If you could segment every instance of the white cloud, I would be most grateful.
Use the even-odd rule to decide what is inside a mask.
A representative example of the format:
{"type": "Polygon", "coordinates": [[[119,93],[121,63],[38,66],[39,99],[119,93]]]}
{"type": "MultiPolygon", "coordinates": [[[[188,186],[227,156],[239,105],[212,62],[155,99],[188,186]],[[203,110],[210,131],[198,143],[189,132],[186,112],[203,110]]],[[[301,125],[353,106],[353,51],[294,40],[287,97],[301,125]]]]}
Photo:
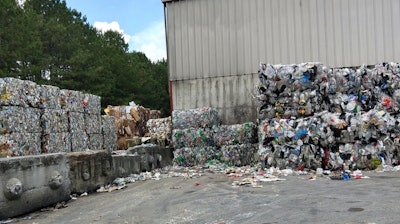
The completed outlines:
{"type": "Polygon", "coordinates": [[[121,29],[119,23],[115,21],[114,21],[110,23],[106,22],[95,22],[93,26],[98,30],[104,33],[105,32],[111,30],[111,31],[115,31],[121,34],[122,34],[123,37],[126,43],[129,43],[130,39],[131,41],[131,37],[130,35],[125,33],[123,29],[121,29]]]}
{"type": "Polygon", "coordinates": [[[162,59],[166,59],[166,50],[165,29],[163,20],[152,24],[149,27],[142,31],[133,35],[131,40],[129,43],[131,50],[143,52],[150,60],[154,62],[162,59]]]}
{"type": "Polygon", "coordinates": [[[109,30],[115,31],[121,33],[126,43],[128,43],[130,50],[138,51],[139,52],[143,52],[151,61],[155,62],[159,60],[166,59],[166,50],[165,29],[163,21],[156,22],[152,24],[148,27],[142,31],[133,35],[128,34],[124,32],[121,28],[118,22],[114,21],[110,23],[106,22],[95,22],[94,27],[101,32],[105,32],[109,30]]]}

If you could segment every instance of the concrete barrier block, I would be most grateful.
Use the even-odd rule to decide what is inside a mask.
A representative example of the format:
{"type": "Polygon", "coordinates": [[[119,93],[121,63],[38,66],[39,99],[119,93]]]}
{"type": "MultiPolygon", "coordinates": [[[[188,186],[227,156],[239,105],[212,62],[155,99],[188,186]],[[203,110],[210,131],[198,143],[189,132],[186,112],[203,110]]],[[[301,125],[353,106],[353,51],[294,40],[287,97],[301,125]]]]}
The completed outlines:
{"type": "Polygon", "coordinates": [[[94,151],[76,152],[68,153],[69,162],[70,166],[70,171],[69,176],[71,183],[71,192],[76,193],[92,192],[99,188],[100,186],[111,183],[113,180],[113,161],[110,153],[104,150],[100,150],[98,151],[94,151]]]}
{"type": "Polygon", "coordinates": [[[173,155],[172,150],[172,149],[164,147],[162,149],[160,146],[152,144],[144,144],[137,146],[128,148],[127,150],[127,154],[130,154],[139,155],[141,159],[140,168],[142,172],[146,171],[150,171],[155,169],[157,168],[161,168],[172,164],[173,155]]]}
{"type": "Polygon", "coordinates": [[[137,155],[129,154],[125,154],[127,155],[112,155],[113,163],[113,173],[115,178],[118,177],[126,177],[130,175],[131,174],[139,174],[141,170],[140,166],[141,164],[141,156],[137,155]]]}
{"type": "Polygon", "coordinates": [[[5,219],[21,215],[70,199],[70,194],[69,167],[66,153],[56,153],[54,154],[47,154],[34,156],[30,156],[7,158],[0,158],[0,219],[5,219]]]}

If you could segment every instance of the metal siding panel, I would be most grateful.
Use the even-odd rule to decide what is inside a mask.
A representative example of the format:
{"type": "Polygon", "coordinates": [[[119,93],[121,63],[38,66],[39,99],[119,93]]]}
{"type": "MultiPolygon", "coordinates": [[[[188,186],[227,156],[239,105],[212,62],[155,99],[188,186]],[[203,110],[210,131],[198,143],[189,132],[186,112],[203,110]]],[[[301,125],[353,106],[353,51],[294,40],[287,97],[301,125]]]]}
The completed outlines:
{"type": "Polygon", "coordinates": [[[320,61],[319,49],[318,38],[318,16],[316,12],[317,12],[317,1],[319,0],[310,0],[309,5],[309,14],[310,22],[309,27],[310,25],[310,43],[311,47],[310,52],[311,50],[311,56],[310,60],[315,62],[316,61],[320,61]]]}
{"type": "Polygon", "coordinates": [[[176,48],[175,50],[176,56],[175,54],[176,62],[176,67],[175,80],[183,79],[183,74],[182,55],[182,32],[183,34],[182,25],[182,14],[180,8],[180,3],[176,3],[178,4],[173,4],[176,6],[174,10],[175,14],[174,18],[175,36],[175,44],[176,48]]]}
{"type": "Polygon", "coordinates": [[[317,0],[317,11],[316,9],[317,15],[317,33],[315,34],[318,38],[318,47],[319,51],[318,53],[319,57],[319,61],[323,63],[327,63],[328,59],[327,54],[328,53],[327,48],[327,41],[326,32],[327,26],[326,28],[325,12],[324,14],[325,8],[325,1],[319,1],[317,0]]]}
{"type": "Polygon", "coordinates": [[[223,25],[222,6],[221,1],[214,1],[215,7],[215,13],[216,15],[220,15],[216,21],[216,26],[215,30],[216,36],[216,72],[215,76],[220,76],[224,74],[224,66],[223,61],[224,63],[223,56],[224,58],[223,51],[223,34],[222,36],[223,25]]]}
{"type": "Polygon", "coordinates": [[[203,45],[198,46],[202,49],[202,53],[201,57],[202,65],[201,63],[203,73],[203,77],[209,77],[210,75],[210,60],[209,62],[210,54],[210,44],[209,33],[210,31],[208,23],[208,16],[207,12],[208,8],[208,2],[210,1],[199,1],[201,4],[200,8],[201,12],[200,21],[200,25],[202,28],[200,35],[201,37],[201,44],[203,45]]]}
{"type": "Polygon", "coordinates": [[[373,32],[376,36],[375,40],[376,50],[376,63],[382,62],[386,59],[385,56],[385,47],[384,49],[385,36],[383,28],[384,27],[382,2],[380,2],[374,1],[375,23],[375,31],[373,32]]]}
{"type": "Polygon", "coordinates": [[[393,15],[392,13],[393,1],[391,0],[389,4],[384,4],[382,9],[384,18],[383,19],[383,28],[384,42],[385,56],[385,60],[392,61],[394,61],[393,43],[393,39],[392,20],[393,15]]]}
{"type": "Polygon", "coordinates": [[[327,54],[328,58],[326,63],[331,66],[335,64],[335,55],[334,36],[334,27],[333,10],[332,12],[333,5],[332,1],[326,1],[325,8],[324,7],[325,13],[325,20],[326,34],[327,40],[326,38],[327,44],[327,54]]]}
{"type": "Polygon", "coordinates": [[[287,64],[289,63],[289,59],[288,38],[288,30],[287,1],[285,0],[280,0],[278,3],[279,23],[280,29],[275,32],[278,32],[280,36],[281,50],[280,49],[281,54],[280,63],[287,64]]]}
{"type": "Polygon", "coordinates": [[[307,0],[301,2],[301,8],[302,34],[302,41],[303,39],[302,45],[303,43],[304,56],[303,60],[298,62],[299,63],[310,61],[312,57],[311,50],[310,21],[309,1],[307,0]]]}
{"type": "Polygon", "coordinates": [[[360,34],[359,36],[358,17],[358,11],[359,9],[356,1],[348,1],[348,6],[350,10],[348,10],[349,22],[349,35],[348,35],[350,47],[350,53],[349,58],[350,56],[349,62],[351,65],[355,65],[356,61],[360,60],[359,48],[360,48],[359,44],[360,34]]]}
{"type": "Polygon", "coordinates": [[[296,54],[295,63],[297,63],[301,61],[304,61],[304,50],[302,41],[303,37],[302,23],[301,16],[302,18],[301,5],[302,0],[294,0],[294,8],[295,26],[296,46],[296,54]]]}
{"type": "Polygon", "coordinates": [[[294,5],[292,1],[291,0],[287,0],[286,8],[287,14],[287,26],[288,46],[287,45],[288,51],[288,62],[291,63],[295,63],[296,59],[296,38],[297,38],[295,34],[295,22],[294,9],[294,5]]]}
{"type": "Polygon", "coordinates": [[[272,54],[273,52],[272,59],[272,63],[277,64],[275,63],[280,63],[281,59],[280,48],[282,42],[281,41],[280,33],[279,30],[280,30],[279,23],[279,0],[272,0],[271,8],[272,10],[272,21],[271,19],[272,25],[272,37],[273,35],[272,42],[273,45],[272,50],[272,54]]]}
{"type": "Polygon", "coordinates": [[[365,0],[358,0],[357,2],[358,8],[357,6],[358,22],[358,27],[357,25],[359,36],[359,46],[358,44],[359,51],[359,55],[360,61],[364,64],[368,64],[368,57],[369,51],[368,44],[368,40],[367,25],[368,27],[367,20],[366,4],[365,0]]]}
{"type": "Polygon", "coordinates": [[[243,65],[245,47],[244,45],[245,39],[244,22],[241,15],[242,15],[242,0],[234,0],[232,4],[234,4],[235,8],[236,24],[236,34],[237,38],[236,42],[237,54],[237,62],[236,60],[237,66],[236,65],[237,70],[237,73],[241,73],[244,72],[244,63],[243,65]]]}
{"type": "Polygon", "coordinates": [[[230,25],[229,16],[229,11],[228,4],[226,4],[226,2],[221,0],[222,4],[221,10],[222,22],[222,26],[220,31],[222,36],[222,62],[223,70],[221,74],[219,74],[220,76],[229,75],[231,74],[230,55],[230,36],[229,29],[230,25]]]}
{"type": "Polygon", "coordinates": [[[376,53],[375,44],[376,44],[375,39],[374,28],[375,28],[374,24],[375,16],[373,5],[374,0],[366,0],[366,6],[367,30],[367,48],[368,52],[367,56],[368,58],[367,62],[368,64],[372,64],[376,57],[375,58],[376,53]]]}
{"type": "Polygon", "coordinates": [[[335,55],[333,64],[340,65],[341,65],[343,56],[342,53],[342,38],[341,27],[342,29],[341,22],[341,13],[340,6],[337,1],[336,3],[335,1],[332,8],[333,12],[333,33],[334,35],[333,44],[335,55]]]}
{"type": "Polygon", "coordinates": [[[176,78],[176,63],[177,61],[175,57],[176,57],[176,47],[175,42],[176,44],[175,35],[176,29],[174,25],[176,12],[175,14],[173,11],[174,7],[173,5],[169,5],[169,6],[166,10],[170,16],[167,16],[166,23],[166,33],[168,50],[167,51],[167,58],[169,58],[168,63],[168,67],[169,79],[171,80],[176,78]]]}
{"type": "Polygon", "coordinates": [[[184,79],[188,79],[190,78],[189,59],[189,35],[188,6],[188,1],[179,1],[179,4],[181,4],[181,23],[182,31],[181,29],[182,37],[181,42],[182,46],[181,49],[182,53],[181,57],[182,69],[182,78],[184,79]]]}
{"type": "Polygon", "coordinates": [[[194,11],[193,16],[195,25],[194,26],[194,39],[195,53],[194,51],[195,58],[193,63],[195,68],[194,73],[195,78],[204,78],[203,63],[203,57],[202,59],[203,51],[203,47],[206,44],[202,42],[203,30],[202,26],[201,9],[201,2],[203,1],[193,1],[194,9],[194,11]]]}
{"type": "Polygon", "coordinates": [[[230,3],[232,4],[227,4],[229,19],[230,23],[229,24],[229,35],[230,39],[229,44],[229,48],[231,52],[229,56],[229,58],[231,65],[231,70],[232,74],[236,74],[238,70],[237,49],[237,37],[238,35],[236,31],[237,23],[237,16],[235,12],[235,1],[234,1],[230,3]]]}
{"type": "Polygon", "coordinates": [[[349,66],[351,63],[350,52],[351,48],[350,41],[351,33],[350,29],[349,12],[348,5],[349,7],[348,0],[341,0],[340,10],[341,12],[341,28],[342,48],[341,46],[342,56],[341,61],[343,66],[349,66]]]}
{"type": "Polygon", "coordinates": [[[392,13],[391,11],[392,17],[392,28],[391,26],[393,33],[393,44],[392,48],[394,53],[394,58],[393,60],[397,62],[400,62],[400,41],[396,41],[400,35],[399,23],[400,19],[400,1],[396,0],[393,0],[392,3],[392,13]]]}
{"type": "Polygon", "coordinates": [[[251,22],[250,27],[251,27],[250,32],[252,39],[251,37],[251,41],[250,56],[248,66],[248,71],[247,68],[244,74],[249,72],[257,72],[257,67],[260,56],[259,51],[259,42],[260,32],[258,29],[258,24],[257,9],[257,5],[258,1],[256,0],[252,0],[249,11],[250,15],[251,22]]]}
{"type": "Polygon", "coordinates": [[[247,72],[251,71],[250,64],[251,66],[251,48],[252,36],[255,34],[251,32],[251,21],[250,14],[251,16],[249,4],[250,5],[252,0],[248,0],[243,6],[242,10],[244,25],[245,23],[244,30],[244,53],[245,51],[244,60],[238,62],[243,64],[244,71],[238,71],[237,74],[244,74],[247,72]]]}
{"type": "Polygon", "coordinates": [[[188,60],[188,73],[189,73],[188,77],[189,79],[196,78],[196,68],[195,63],[196,65],[196,53],[195,36],[196,38],[195,31],[195,24],[194,9],[195,11],[194,2],[196,1],[184,1],[187,2],[187,26],[188,30],[187,37],[187,47],[186,56],[188,60]]]}
{"type": "Polygon", "coordinates": [[[266,35],[266,31],[264,25],[267,22],[263,22],[265,21],[265,9],[264,11],[265,5],[265,1],[263,0],[257,0],[257,24],[258,42],[257,40],[258,47],[258,51],[257,56],[258,54],[258,61],[256,62],[266,62],[266,41],[267,43],[266,35]]]}
{"type": "Polygon", "coordinates": [[[209,77],[213,76],[213,75],[217,74],[217,67],[218,69],[217,62],[217,58],[216,60],[217,54],[216,42],[217,38],[216,31],[217,21],[220,19],[218,15],[215,10],[214,0],[208,0],[207,3],[208,20],[209,34],[208,38],[210,43],[209,46],[209,57],[210,73],[209,77]]]}

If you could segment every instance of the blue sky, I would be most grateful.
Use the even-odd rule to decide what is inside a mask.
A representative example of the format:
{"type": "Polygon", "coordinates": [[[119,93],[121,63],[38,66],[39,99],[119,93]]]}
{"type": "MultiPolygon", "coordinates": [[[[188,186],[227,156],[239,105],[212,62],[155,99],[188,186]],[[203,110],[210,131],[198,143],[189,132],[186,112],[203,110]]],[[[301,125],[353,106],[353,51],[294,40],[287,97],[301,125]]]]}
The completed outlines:
{"type": "Polygon", "coordinates": [[[145,53],[148,58],[153,61],[156,61],[166,57],[165,29],[164,26],[164,9],[161,0],[66,0],[67,6],[77,10],[87,17],[87,21],[96,28],[103,31],[109,29],[120,32],[124,36],[125,40],[129,45],[129,50],[139,51],[145,53]]]}

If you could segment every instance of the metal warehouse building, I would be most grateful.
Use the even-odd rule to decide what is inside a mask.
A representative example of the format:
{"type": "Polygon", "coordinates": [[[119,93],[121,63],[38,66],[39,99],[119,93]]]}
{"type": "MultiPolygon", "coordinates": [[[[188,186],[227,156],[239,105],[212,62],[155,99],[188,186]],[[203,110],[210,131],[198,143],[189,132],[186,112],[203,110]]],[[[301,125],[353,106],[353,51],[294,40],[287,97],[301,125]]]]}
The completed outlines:
{"type": "Polygon", "coordinates": [[[314,61],[335,67],[371,65],[386,61],[400,62],[400,0],[395,0],[162,0],[165,7],[165,15],[171,98],[173,109],[186,109],[202,107],[214,107],[218,109],[225,124],[242,123],[246,121],[256,121],[257,113],[255,102],[253,98],[255,86],[258,82],[257,70],[260,62],[274,64],[290,64],[314,61]]]}

